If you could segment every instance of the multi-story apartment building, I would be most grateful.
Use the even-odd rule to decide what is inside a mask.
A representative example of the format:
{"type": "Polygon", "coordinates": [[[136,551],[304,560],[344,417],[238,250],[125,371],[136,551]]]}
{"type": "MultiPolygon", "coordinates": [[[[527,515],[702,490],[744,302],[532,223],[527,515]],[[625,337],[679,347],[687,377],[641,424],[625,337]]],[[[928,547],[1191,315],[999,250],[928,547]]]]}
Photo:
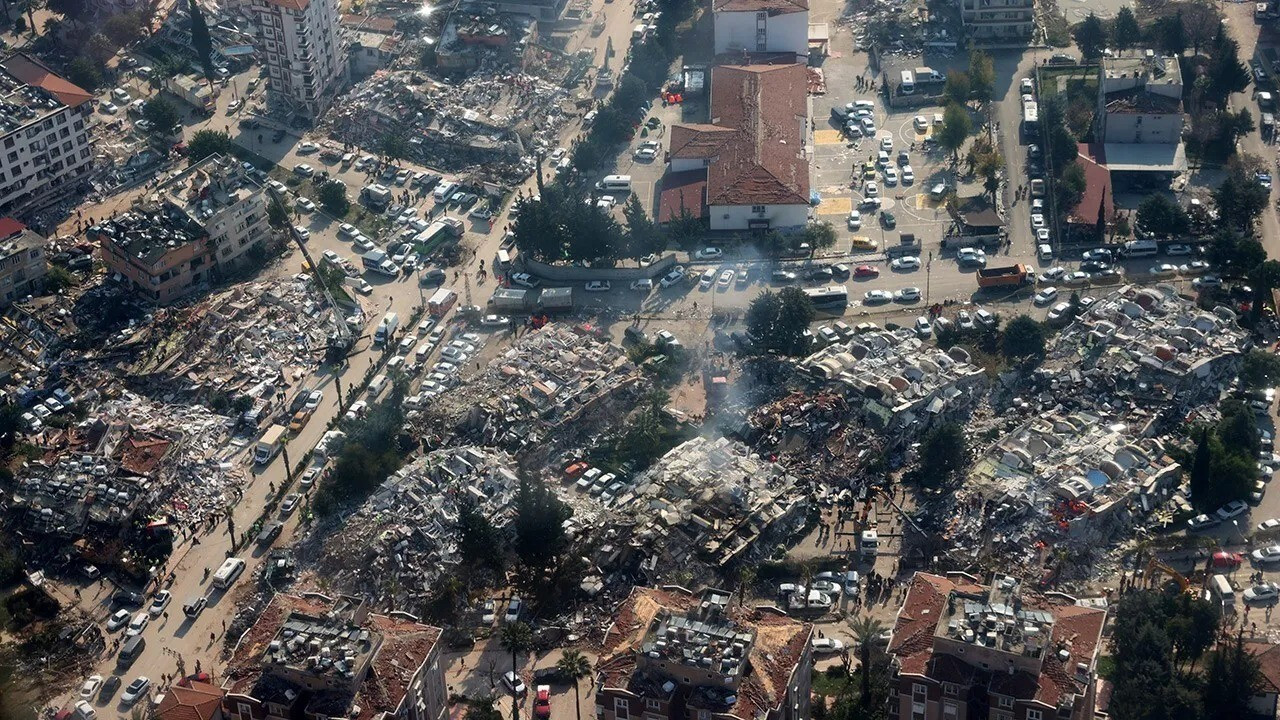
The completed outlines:
{"type": "Polygon", "coordinates": [[[714,18],[714,41],[716,54],[732,53],[792,53],[801,58],[808,57],[808,0],[716,0],[713,4],[714,18]]]}
{"type": "Polygon", "coordinates": [[[194,165],[159,188],[158,202],[144,202],[129,212],[89,228],[88,239],[100,243],[103,262],[139,292],[160,305],[173,302],[209,284],[218,274],[244,267],[247,253],[270,237],[263,187],[247,177],[235,159],[214,155],[194,165]]]}
{"type": "Polygon", "coordinates": [[[728,591],[708,589],[699,596],[677,587],[658,589],[636,587],[615,613],[600,656],[596,710],[596,720],[731,720],[803,720],[809,718],[812,626],[768,610],[744,610],[733,605],[728,591]]]}
{"type": "Polygon", "coordinates": [[[447,696],[439,645],[440,629],[408,620],[370,613],[362,600],[342,595],[335,600],[316,594],[297,597],[277,593],[236,646],[223,683],[223,715],[228,720],[317,720],[321,718],[354,718],[370,720],[444,720],[447,696]]]}
{"type": "Polygon", "coordinates": [[[1113,183],[1127,176],[1171,175],[1187,170],[1187,162],[1181,138],[1185,117],[1182,99],[1184,86],[1177,57],[1163,57],[1151,50],[1136,50],[1102,60],[1099,81],[1097,124],[1094,135],[1102,140],[1091,147],[1094,160],[1109,169],[1113,183]]]}
{"type": "Polygon", "coordinates": [[[323,114],[346,80],[347,56],[339,30],[340,16],[338,0],[253,0],[259,19],[259,32],[268,70],[270,90],[300,114],[313,118],[323,114]]]}
{"type": "Polygon", "coordinates": [[[0,218],[0,307],[4,307],[29,294],[38,293],[43,287],[44,278],[47,274],[47,263],[44,247],[46,239],[13,218],[0,218]]]}
{"type": "Polygon", "coordinates": [[[1024,41],[1030,38],[1034,29],[1034,0],[961,0],[961,17],[969,38],[979,42],[1024,41]]]}
{"type": "Polygon", "coordinates": [[[997,575],[988,587],[965,573],[950,573],[945,577],[917,572],[900,609],[888,649],[894,669],[888,716],[891,720],[1091,720],[1094,716],[1097,660],[1106,611],[1023,591],[1019,579],[997,575]]]}
{"type": "Polygon", "coordinates": [[[0,213],[11,214],[30,213],[74,191],[93,163],[91,142],[87,125],[92,115],[91,94],[69,82],[32,58],[18,52],[0,61],[0,213]]]}

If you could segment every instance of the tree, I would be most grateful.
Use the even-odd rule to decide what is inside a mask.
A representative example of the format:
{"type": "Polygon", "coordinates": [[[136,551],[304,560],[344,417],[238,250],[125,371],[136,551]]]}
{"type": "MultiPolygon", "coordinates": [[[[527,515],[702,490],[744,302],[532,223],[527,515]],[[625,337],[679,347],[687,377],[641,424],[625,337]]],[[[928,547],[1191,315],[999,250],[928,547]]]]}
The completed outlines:
{"type": "Polygon", "coordinates": [[[868,707],[872,699],[870,674],[871,670],[872,651],[884,630],[884,624],[869,615],[865,615],[850,621],[850,628],[858,648],[860,667],[861,692],[860,699],[864,707],[868,707]]]}
{"type": "Polygon", "coordinates": [[[350,208],[350,203],[346,195],[346,187],[342,182],[336,179],[321,182],[317,187],[317,198],[324,209],[332,215],[338,218],[345,217],[350,208]]]}
{"type": "Polygon", "coordinates": [[[1189,220],[1184,210],[1164,194],[1153,194],[1147,196],[1139,205],[1137,212],[1137,218],[1138,226],[1145,231],[1159,236],[1178,235],[1185,233],[1189,228],[1189,220]]]}
{"type": "Polygon", "coordinates": [[[88,40],[83,43],[83,53],[91,60],[100,64],[105,64],[115,53],[117,48],[113,44],[104,34],[98,32],[89,36],[88,40]]]}
{"type": "Polygon", "coordinates": [[[1269,191],[1252,178],[1248,177],[1242,172],[1230,172],[1221,185],[1213,191],[1213,197],[1220,216],[1225,221],[1239,230],[1246,230],[1252,227],[1257,218],[1265,209],[1269,200],[1269,191]]]}
{"type": "Polygon", "coordinates": [[[1237,632],[1234,641],[1220,643],[1212,656],[1205,674],[1204,695],[1205,716],[1207,720],[1232,720],[1252,715],[1250,704],[1253,697],[1262,691],[1263,681],[1258,659],[1243,643],[1243,625],[1237,632]]]}
{"type": "MultiPolygon", "coordinates": [[[[1108,219],[1106,211],[1106,190],[1104,186],[1102,195],[1099,202],[1094,237],[1095,242],[1103,243],[1106,239],[1108,219]]],[[[1073,292],[1073,298],[1078,296],[1073,292]]]]}
{"type": "Polygon", "coordinates": [[[153,132],[167,133],[181,120],[181,116],[172,102],[162,96],[156,96],[147,101],[143,108],[143,117],[154,125],[153,132]]]}
{"type": "Polygon", "coordinates": [[[954,159],[958,157],[958,152],[972,131],[972,121],[966,109],[955,102],[948,104],[944,112],[944,121],[938,139],[940,146],[952,154],[954,159]]]}
{"type": "Polygon", "coordinates": [[[458,514],[455,526],[458,538],[458,548],[463,567],[477,567],[500,573],[504,565],[502,554],[503,543],[500,534],[486,514],[481,512],[476,502],[464,493],[459,503],[458,514]]]}
{"type": "Polygon", "coordinates": [[[650,218],[640,203],[638,194],[632,192],[623,208],[623,213],[627,228],[626,257],[639,258],[652,253],[660,252],[665,249],[666,241],[661,229],[650,218]]]}
{"type": "Polygon", "coordinates": [[[206,129],[195,132],[187,143],[188,153],[188,159],[191,164],[195,164],[213,154],[227,155],[231,153],[233,146],[229,133],[206,129]]]}
{"type": "MultiPolygon", "coordinates": [[[[512,673],[518,675],[518,667],[517,658],[519,653],[527,652],[533,648],[533,636],[531,628],[523,622],[518,621],[502,625],[500,633],[500,645],[512,654],[512,673]]],[[[519,720],[520,702],[512,702],[512,720],[519,720]]]]}
{"type": "Polygon", "coordinates": [[[1043,325],[1027,315],[1022,314],[1010,321],[1004,329],[1002,346],[1004,354],[1011,359],[1036,358],[1043,356],[1045,349],[1045,330],[1043,325]]]}
{"type": "Polygon", "coordinates": [[[577,714],[577,720],[581,720],[580,682],[591,674],[591,663],[579,650],[572,648],[564,649],[561,658],[557,661],[556,666],[561,676],[571,681],[575,691],[575,707],[577,714]]]}
{"type": "Polygon", "coordinates": [[[537,570],[544,570],[554,565],[568,545],[568,537],[563,526],[564,521],[572,517],[572,510],[560,500],[541,480],[536,478],[522,477],[516,499],[515,536],[515,552],[527,567],[537,570]]]}
{"type": "Polygon", "coordinates": [[[1211,493],[1212,478],[1211,474],[1212,466],[1212,451],[1208,429],[1201,429],[1200,437],[1194,455],[1189,478],[1190,489],[1192,498],[1208,497],[1211,493]]]}
{"type": "Polygon", "coordinates": [[[1106,46],[1107,35],[1101,20],[1091,11],[1084,21],[1074,29],[1073,35],[1084,59],[1089,61],[1096,60],[1101,57],[1106,46]]]}
{"type": "Polygon", "coordinates": [[[1060,208],[1072,209],[1078,205],[1087,187],[1087,180],[1083,168],[1079,162],[1070,162],[1063,171],[1058,186],[1059,204],[1060,208]]]}
{"type": "Polygon", "coordinates": [[[14,34],[19,35],[27,31],[28,28],[26,16],[19,15],[14,18],[13,24],[14,34]]]}
{"type": "Polygon", "coordinates": [[[1222,18],[1218,11],[1211,3],[1194,1],[1183,4],[1179,13],[1182,23],[1185,39],[1191,46],[1195,55],[1199,55],[1202,47],[1210,44],[1215,37],[1221,37],[1224,33],[1222,18]]]}
{"type": "Polygon", "coordinates": [[[1180,56],[1185,52],[1187,45],[1187,37],[1183,23],[1182,12],[1180,9],[1174,16],[1164,15],[1158,19],[1153,29],[1152,35],[1157,38],[1161,48],[1165,53],[1176,56],[1180,56]]]}
{"type": "Polygon", "coordinates": [[[811,222],[806,225],[803,235],[805,241],[814,249],[826,249],[832,247],[836,244],[838,237],[834,227],[830,222],[824,221],[811,222]]]}
{"type": "Polygon", "coordinates": [[[956,71],[948,74],[944,89],[944,96],[949,102],[963,105],[967,103],[972,95],[972,88],[969,76],[966,72],[956,71]]]}
{"type": "Polygon", "coordinates": [[[45,4],[48,9],[63,16],[66,19],[72,21],[81,21],[86,13],[87,5],[86,0],[46,0],[45,4]]]}
{"type": "Polygon", "coordinates": [[[475,699],[470,700],[465,715],[465,720],[503,720],[502,716],[496,706],[496,698],[492,695],[486,695],[475,699]]]}
{"type": "Polygon", "coordinates": [[[975,171],[983,180],[984,190],[989,193],[994,201],[999,187],[1001,172],[1004,167],[1004,158],[997,152],[987,152],[979,156],[975,163],[975,171]]]}
{"type": "Polygon", "coordinates": [[[926,484],[934,486],[944,485],[968,464],[968,456],[963,427],[956,423],[944,423],[928,431],[922,438],[919,449],[919,479],[926,484]]]}
{"type": "Polygon", "coordinates": [[[409,158],[409,144],[403,134],[397,133],[387,133],[382,138],[380,146],[381,152],[383,156],[394,164],[395,161],[403,160],[409,158]]]}
{"type": "Polygon", "coordinates": [[[787,287],[776,293],[766,289],[752,301],[747,311],[747,326],[749,336],[762,348],[786,355],[801,355],[809,350],[807,338],[804,334],[816,313],[809,298],[798,287],[787,287]]]}
{"type": "Polygon", "coordinates": [[[1127,50],[1136,46],[1141,42],[1142,32],[1132,8],[1126,5],[1119,10],[1113,24],[1111,36],[1113,45],[1120,50],[1127,50]]]}
{"type": "Polygon", "coordinates": [[[192,47],[200,61],[206,79],[211,89],[214,81],[215,72],[212,60],[213,47],[208,27],[202,12],[195,0],[189,0],[188,6],[191,22],[192,47]]]}
{"type": "Polygon", "coordinates": [[[145,22],[139,13],[127,12],[109,17],[103,27],[104,33],[111,41],[123,47],[140,38],[146,26],[145,22]]]}
{"type": "Polygon", "coordinates": [[[968,75],[973,96],[980,102],[985,102],[991,99],[994,89],[996,79],[993,61],[990,55],[982,50],[970,50],[968,75]]]}
{"type": "Polygon", "coordinates": [[[1280,356],[1263,350],[1254,349],[1247,353],[1243,359],[1239,379],[1242,386],[1246,389],[1256,389],[1274,387],[1280,384],[1280,356]]]}
{"type": "Polygon", "coordinates": [[[290,224],[290,218],[288,210],[283,206],[277,198],[271,196],[267,207],[269,225],[274,228],[279,229],[287,228],[290,224]]]}
{"type": "Polygon", "coordinates": [[[1239,59],[1239,44],[1219,24],[1219,32],[1213,43],[1211,56],[1205,68],[1205,77],[1209,80],[1205,96],[1221,107],[1225,107],[1227,98],[1234,93],[1243,92],[1251,82],[1252,77],[1250,71],[1239,59]]]}

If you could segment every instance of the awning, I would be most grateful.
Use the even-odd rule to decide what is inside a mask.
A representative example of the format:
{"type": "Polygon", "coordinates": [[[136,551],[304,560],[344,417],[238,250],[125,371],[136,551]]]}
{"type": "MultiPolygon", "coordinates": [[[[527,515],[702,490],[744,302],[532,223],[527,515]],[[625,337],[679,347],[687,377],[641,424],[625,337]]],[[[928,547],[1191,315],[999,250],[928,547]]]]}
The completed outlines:
{"type": "Polygon", "coordinates": [[[1183,144],[1107,143],[1104,148],[1107,169],[1112,172],[1185,172],[1188,168],[1183,144]]]}

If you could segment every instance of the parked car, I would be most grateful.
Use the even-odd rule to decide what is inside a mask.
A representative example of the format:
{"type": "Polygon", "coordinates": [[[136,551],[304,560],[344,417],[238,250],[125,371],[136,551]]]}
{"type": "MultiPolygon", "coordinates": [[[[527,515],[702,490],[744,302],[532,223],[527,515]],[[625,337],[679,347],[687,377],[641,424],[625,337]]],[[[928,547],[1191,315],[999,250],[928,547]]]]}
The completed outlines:
{"type": "Polygon", "coordinates": [[[121,697],[121,702],[127,706],[132,706],[146,695],[150,687],[150,681],[148,677],[144,676],[139,676],[128,685],[121,697]]]}
{"type": "Polygon", "coordinates": [[[163,613],[172,599],[171,592],[167,589],[159,591],[155,596],[148,610],[148,614],[153,618],[158,617],[163,613]]]}
{"type": "Polygon", "coordinates": [[[92,700],[99,690],[103,682],[102,676],[95,674],[85,680],[80,689],[79,695],[82,700],[92,700]]]}
{"type": "Polygon", "coordinates": [[[508,671],[503,674],[502,679],[503,683],[513,695],[519,696],[524,695],[527,689],[522,680],[514,671],[508,671]]]}

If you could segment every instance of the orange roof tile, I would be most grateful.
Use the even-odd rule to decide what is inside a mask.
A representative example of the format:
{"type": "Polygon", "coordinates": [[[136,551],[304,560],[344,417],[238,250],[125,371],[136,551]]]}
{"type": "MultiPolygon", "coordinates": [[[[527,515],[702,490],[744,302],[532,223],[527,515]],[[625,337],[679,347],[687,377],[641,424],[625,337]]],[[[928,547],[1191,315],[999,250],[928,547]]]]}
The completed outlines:
{"type": "Polygon", "coordinates": [[[11,56],[0,63],[7,72],[25,84],[41,88],[50,93],[67,106],[74,107],[90,100],[93,95],[58,75],[53,71],[36,60],[20,53],[11,56]]]}
{"type": "Polygon", "coordinates": [[[211,720],[218,711],[223,695],[222,691],[213,685],[204,682],[190,681],[187,686],[174,685],[165,692],[163,700],[157,707],[154,713],[156,720],[211,720]]]}

